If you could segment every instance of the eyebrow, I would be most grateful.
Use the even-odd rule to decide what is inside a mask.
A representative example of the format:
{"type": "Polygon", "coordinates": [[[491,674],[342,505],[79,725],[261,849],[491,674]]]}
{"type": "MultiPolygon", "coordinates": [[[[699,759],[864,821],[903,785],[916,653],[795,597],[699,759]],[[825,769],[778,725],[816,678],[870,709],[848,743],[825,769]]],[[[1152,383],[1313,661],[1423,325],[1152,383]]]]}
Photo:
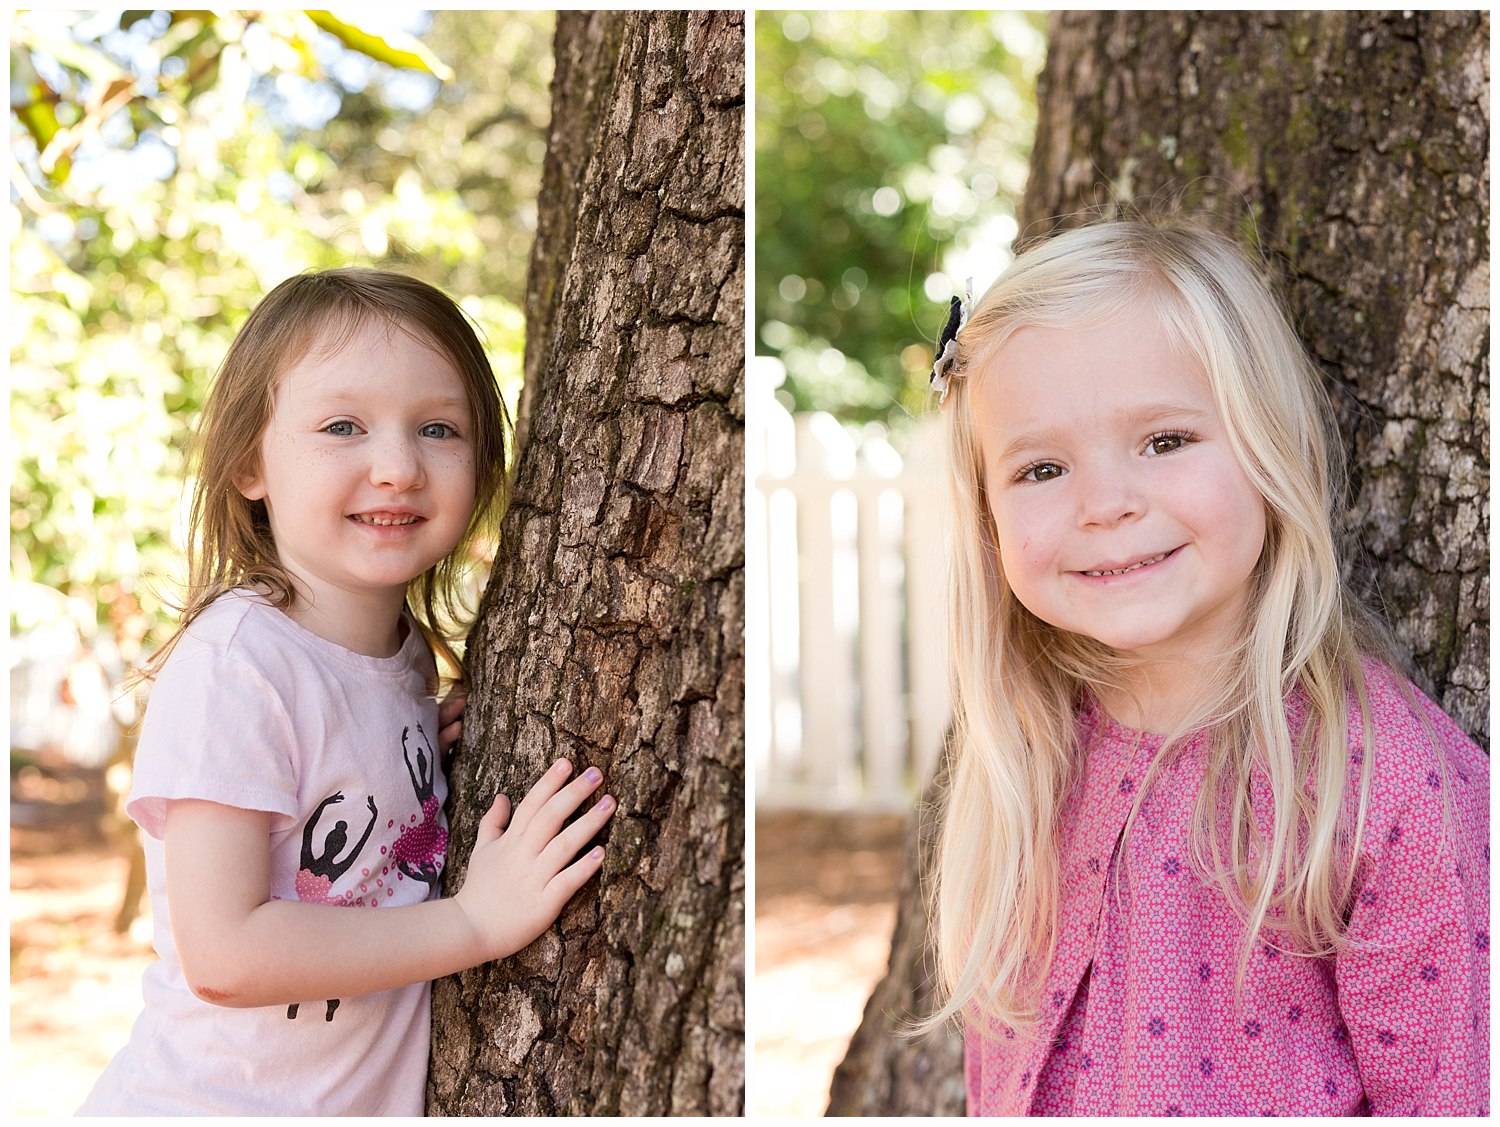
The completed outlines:
{"type": "MultiPolygon", "coordinates": [[[[1202,425],[1212,417],[1200,408],[1184,404],[1168,402],[1121,409],[1112,413],[1111,422],[1116,425],[1147,427],[1168,422],[1179,422],[1189,425],[1202,425]]],[[[1024,432],[1016,436],[998,452],[997,459],[1002,463],[1012,460],[1025,450],[1061,445],[1072,432],[1066,425],[1024,432]]]]}

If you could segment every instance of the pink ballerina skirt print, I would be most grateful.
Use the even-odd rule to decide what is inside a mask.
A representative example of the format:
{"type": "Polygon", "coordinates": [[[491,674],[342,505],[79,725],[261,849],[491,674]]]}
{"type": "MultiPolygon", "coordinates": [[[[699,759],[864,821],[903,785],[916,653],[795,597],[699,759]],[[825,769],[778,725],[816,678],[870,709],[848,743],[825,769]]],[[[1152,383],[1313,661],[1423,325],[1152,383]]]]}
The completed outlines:
{"type": "MultiPolygon", "coordinates": [[[[378,907],[394,897],[394,882],[410,878],[436,888],[445,864],[447,832],[441,818],[441,805],[435,794],[435,757],[420,724],[416,726],[420,745],[412,748],[409,728],[402,728],[403,757],[419,809],[403,824],[388,818],[384,830],[395,830],[395,838],[380,844],[379,853],[387,862],[376,872],[363,867],[358,885],[336,892],[334,887],[362,855],[379,822],[380,812],[374,795],[366,795],[367,816],[357,842],[350,844],[351,827],[345,818],[338,817],[346,797],[339,791],[323,799],[303,826],[300,865],[294,881],[298,901],[341,907],[378,907]]],[[[326,1021],[332,1022],[340,1000],[326,999],[326,1021]]],[[[286,1017],[296,1020],[300,1004],[289,1005],[286,1017]]]]}

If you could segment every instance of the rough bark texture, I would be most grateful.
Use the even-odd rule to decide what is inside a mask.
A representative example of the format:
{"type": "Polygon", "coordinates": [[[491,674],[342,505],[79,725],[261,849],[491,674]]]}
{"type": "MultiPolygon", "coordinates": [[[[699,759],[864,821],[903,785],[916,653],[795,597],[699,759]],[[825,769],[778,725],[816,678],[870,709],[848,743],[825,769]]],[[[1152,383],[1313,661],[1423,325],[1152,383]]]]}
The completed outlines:
{"type": "Polygon", "coordinates": [[[620,806],[608,829],[605,869],[567,908],[558,924],[518,956],[436,983],[429,1114],[741,1114],[744,1088],[743,549],[744,72],[743,14],[735,12],[559,13],[553,116],[538,243],[528,284],[528,429],[494,572],[470,641],[472,683],[463,740],[453,764],[448,892],[460,887],[479,816],[497,791],[520,797],[556,756],[600,767],[620,806]]]}
{"type": "Polygon", "coordinates": [[[940,1116],[965,1114],[965,1097],[962,1067],[963,1037],[950,1026],[915,1039],[903,1034],[903,1026],[936,1010],[939,1004],[934,987],[935,968],[927,939],[928,923],[919,875],[929,871],[935,855],[938,799],[945,789],[949,754],[945,747],[938,772],[929,786],[905,839],[901,880],[898,884],[898,915],[894,930],[889,973],[877,985],[867,1003],[864,1018],[832,1080],[828,1115],[907,1115],[940,1116]]]}
{"type": "MultiPolygon", "coordinates": [[[[1057,12],[1050,21],[1048,62],[1039,82],[1039,125],[1028,188],[1019,219],[1026,239],[1126,206],[1152,212],[1168,207],[1212,212],[1262,254],[1308,347],[1327,375],[1350,455],[1354,583],[1385,609],[1421,683],[1478,740],[1488,746],[1488,246],[1489,22],[1483,12],[1057,12]]],[[[963,1110],[934,1079],[958,1077],[962,1061],[947,1042],[903,1042],[893,1034],[891,999],[914,999],[927,925],[909,873],[888,979],[879,986],[834,1085],[833,1114],[942,1114],[963,1110]],[[883,1084],[881,1077],[918,1075],[922,1082],[883,1084]]]]}

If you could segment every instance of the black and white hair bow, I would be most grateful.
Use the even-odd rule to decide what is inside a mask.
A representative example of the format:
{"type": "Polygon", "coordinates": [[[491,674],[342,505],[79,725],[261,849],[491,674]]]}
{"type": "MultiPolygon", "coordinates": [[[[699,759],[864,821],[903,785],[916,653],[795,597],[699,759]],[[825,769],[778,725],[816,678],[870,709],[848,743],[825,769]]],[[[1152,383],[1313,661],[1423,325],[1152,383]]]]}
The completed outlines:
{"type": "Polygon", "coordinates": [[[938,339],[935,351],[935,359],[930,378],[930,387],[938,393],[940,404],[944,401],[949,389],[949,369],[955,358],[957,349],[956,337],[966,324],[972,311],[973,281],[970,277],[965,284],[965,296],[961,300],[957,295],[951,298],[948,319],[938,339]]]}

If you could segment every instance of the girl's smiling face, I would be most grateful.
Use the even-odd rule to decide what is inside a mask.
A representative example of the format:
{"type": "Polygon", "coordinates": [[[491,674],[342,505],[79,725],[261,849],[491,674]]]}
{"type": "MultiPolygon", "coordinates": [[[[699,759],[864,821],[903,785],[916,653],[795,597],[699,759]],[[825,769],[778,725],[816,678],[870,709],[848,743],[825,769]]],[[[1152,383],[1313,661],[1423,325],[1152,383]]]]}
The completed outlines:
{"type": "Polygon", "coordinates": [[[1028,611],[1049,624],[1149,660],[1211,662],[1234,645],[1266,536],[1265,504],[1234,456],[1205,373],[1172,345],[1153,311],[1138,304],[1092,325],[1069,330],[1035,327],[1019,329],[973,375],[969,410],[982,458],[985,487],[1006,580],[1028,611]]]}
{"type": "Polygon", "coordinates": [[[333,635],[315,625],[329,615],[358,616],[390,608],[389,623],[392,630],[409,582],[448,556],[466,531],[475,504],[475,472],[471,411],[464,385],[451,360],[411,332],[379,324],[360,326],[337,351],[320,342],[279,379],[270,423],[260,442],[259,466],[236,479],[243,495],[266,504],[278,559],[310,597],[316,632],[333,635]]]}

